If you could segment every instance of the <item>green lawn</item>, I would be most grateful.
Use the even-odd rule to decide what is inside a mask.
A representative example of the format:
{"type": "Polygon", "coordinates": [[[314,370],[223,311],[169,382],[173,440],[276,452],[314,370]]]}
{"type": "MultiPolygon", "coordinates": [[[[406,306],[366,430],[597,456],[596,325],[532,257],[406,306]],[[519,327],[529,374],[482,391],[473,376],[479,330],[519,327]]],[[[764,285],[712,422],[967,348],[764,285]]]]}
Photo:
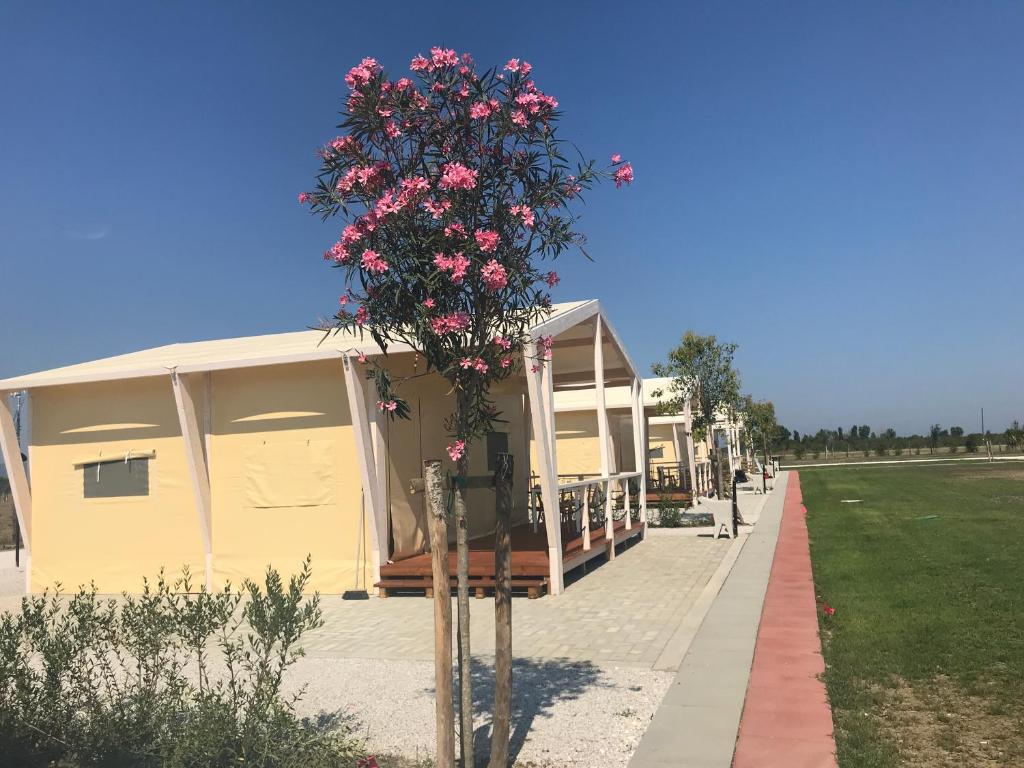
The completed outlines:
{"type": "Polygon", "coordinates": [[[802,470],[800,476],[808,517],[815,582],[819,598],[837,608],[834,617],[822,620],[827,685],[834,712],[841,768],[868,768],[876,766],[1024,766],[1024,465],[996,465],[842,467],[802,470]],[[862,499],[862,503],[841,503],[841,499],[862,499]]]}

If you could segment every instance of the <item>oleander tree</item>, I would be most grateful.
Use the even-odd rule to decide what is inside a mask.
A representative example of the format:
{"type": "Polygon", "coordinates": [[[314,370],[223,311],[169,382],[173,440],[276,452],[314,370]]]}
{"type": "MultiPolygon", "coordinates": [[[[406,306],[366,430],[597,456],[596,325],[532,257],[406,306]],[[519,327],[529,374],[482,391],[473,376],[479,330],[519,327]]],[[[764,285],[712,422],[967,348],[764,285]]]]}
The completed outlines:
{"type": "MultiPolygon", "coordinates": [[[[369,334],[385,353],[383,361],[362,360],[377,392],[378,407],[394,418],[407,418],[411,412],[385,362],[388,347],[400,341],[422,354],[428,367],[449,381],[453,395],[447,451],[457,468],[454,509],[458,566],[463,764],[472,765],[472,699],[469,691],[468,548],[465,504],[462,494],[473,444],[493,429],[500,414],[489,394],[492,386],[527,366],[535,369],[551,358],[551,338],[532,339],[530,329],[550,310],[552,290],[560,281],[551,263],[570,248],[585,252],[585,239],[577,230],[576,204],[599,180],[612,180],[618,188],[633,181],[633,168],[618,155],[600,167],[558,136],[559,104],[536,85],[530,64],[518,59],[481,71],[469,55],[438,47],[411,60],[409,75],[391,79],[375,59],[365,58],[344,77],[348,90],[339,127],[343,133],[320,149],[321,165],[314,188],[298,197],[316,215],[345,221],[338,240],[323,254],[345,285],[332,327],[369,334]]],[[[438,765],[450,764],[439,732],[438,765]]]]}

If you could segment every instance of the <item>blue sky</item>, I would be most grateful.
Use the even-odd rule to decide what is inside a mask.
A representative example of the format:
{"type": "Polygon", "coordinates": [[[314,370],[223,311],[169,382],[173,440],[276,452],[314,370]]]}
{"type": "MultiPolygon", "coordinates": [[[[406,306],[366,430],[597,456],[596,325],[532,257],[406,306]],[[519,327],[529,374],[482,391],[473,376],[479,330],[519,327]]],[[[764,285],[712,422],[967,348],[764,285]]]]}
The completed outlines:
{"type": "Polygon", "coordinates": [[[1009,3],[820,3],[543,3],[288,4],[280,3],[6,3],[0,6],[0,290],[0,377],[177,341],[300,329],[334,308],[340,285],[319,257],[340,228],[312,218],[294,202],[317,170],[314,148],[335,133],[345,70],[368,54],[397,74],[412,55],[439,43],[472,53],[481,64],[528,58],[540,87],[558,98],[565,112],[562,131],[595,158],[620,151],[637,169],[632,189],[600,188],[590,195],[583,223],[596,264],[572,255],[561,260],[558,299],[601,297],[636,361],[646,370],[689,328],[737,342],[745,392],[775,401],[781,422],[801,430],[857,423],[921,432],[933,421],[975,428],[981,405],[992,428],[1024,416],[1024,87],[1024,5],[1009,3]]]}

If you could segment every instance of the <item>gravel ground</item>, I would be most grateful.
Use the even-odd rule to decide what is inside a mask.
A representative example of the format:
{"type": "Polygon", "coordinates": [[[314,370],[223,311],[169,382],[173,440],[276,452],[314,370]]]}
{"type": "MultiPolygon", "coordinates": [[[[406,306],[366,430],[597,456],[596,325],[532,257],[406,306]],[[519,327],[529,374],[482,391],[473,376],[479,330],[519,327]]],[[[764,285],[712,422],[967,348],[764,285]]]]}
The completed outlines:
{"type": "MultiPolygon", "coordinates": [[[[673,678],[672,673],[571,661],[522,659],[515,661],[512,748],[516,766],[537,766],[567,768],[626,766],[673,678]]],[[[434,745],[433,666],[431,662],[303,658],[286,675],[289,691],[308,686],[298,709],[304,714],[332,713],[346,718],[366,743],[367,751],[394,754],[416,761],[433,755],[434,745]]],[[[493,696],[491,659],[486,659],[474,668],[474,696],[477,714],[477,760],[483,759],[489,747],[489,716],[493,696]]]]}

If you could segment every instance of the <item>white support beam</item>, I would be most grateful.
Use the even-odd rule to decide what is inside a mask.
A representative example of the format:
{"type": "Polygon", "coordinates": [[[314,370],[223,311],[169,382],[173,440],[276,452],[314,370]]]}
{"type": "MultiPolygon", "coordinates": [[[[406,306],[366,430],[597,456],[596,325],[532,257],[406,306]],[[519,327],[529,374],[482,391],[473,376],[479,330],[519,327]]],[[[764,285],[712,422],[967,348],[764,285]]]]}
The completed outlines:
{"type": "Polygon", "coordinates": [[[632,387],[632,418],[635,467],[639,474],[639,519],[644,528],[642,535],[646,539],[646,532],[647,511],[646,507],[647,461],[648,454],[645,423],[644,422],[645,417],[642,398],[642,379],[636,378],[632,387]]]}
{"type": "Polygon", "coordinates": [[[554,415],[548,396],[551,376],[544,377],[544,369],[552,367],[552,361],[539,361],[537,344],[532,342],[526,345],[524,364],[527,368],[528,397],[538,464],[537,473],[540,479],[541,496],[545,512],[545,527],[547,536],[549,560],[549,594],[558,596],[563,590],[564,573],[563,569],[560,512],[558,504],[557,457],[554,446],[554,434],[555,430],[554,415]],[[542,366],[533,371],[534,365],[542,366]]]}
{"type": "Polygon", "coordinates": [[[369,511],[372,552],[372,570],[374,583],[380,581],[380,568],[388,559],[387,512],[384,498],[380,492],[380,481],[377,458],[374,451],[374,438],[370,428],[371,421],[362,377],[357,369],[357,363],[345,353],[342,358],[347,396],[352,423],[363,491],[364,503],[369,511]]]}
{"type": "Polygon", "coordinates": [[[176,406],[198,518],[204,554],[204,582],[207,589],[212,589],[212,506],[209,476],[204,445],[205,429],[200,426],[195,402],[206,402],[206,394],[199,391],[200,387],[205,388],[206,378],[184,375],[172,370],[170,375],[176,406]]]}
{"type": "MultiPolygon", "coordinates": [[[[600,472],[603,477],[608,477],[611,473],[611,465],[609,445],[610,433],[605,392],[604,360],[603,355],[603,323],[600,314],[595,317],[594,332],[593,362],[597,411],[597,421],[600,458],[600,472]]],[[[615,558],[612,489],[610,481],[605,483],[605,535],[608,548],[608,560],[615,558]]]]}
{"type": "Polygon", "coordinates": [[[22,458],[21,450],[14,422],[10,399],[11,393],[3,390],[0,394],[0,449],[7,472],[25,554],[24,562],[27,593],[30,589],[31,579],[32,503],[29,481],[22,458]]]}
{"type": "Polygon", "coordinates": [[[692,422],[692,407],[688,397],[686,399],[684,410],[684,425],[688,467],[691,484],[691,493],[693,498],[694,506],[698,504],[699,492],[696,470],[696,454],[692,431],[693,427],[692,422]]]}

